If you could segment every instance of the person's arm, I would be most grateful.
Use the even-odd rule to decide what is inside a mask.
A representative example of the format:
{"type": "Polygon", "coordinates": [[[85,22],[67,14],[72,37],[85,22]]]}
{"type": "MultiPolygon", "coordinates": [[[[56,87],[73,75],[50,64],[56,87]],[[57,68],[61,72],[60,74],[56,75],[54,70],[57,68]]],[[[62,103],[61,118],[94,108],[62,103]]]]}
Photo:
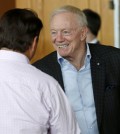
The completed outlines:
{"type": "Polygon", "coordinates": [[[80,130],[76,120],[75,116],[67,99],[64,93],[59,85],[55,86],[49,88],[52,88],[52,91],[50,95],[50,96],[45,99],[46,100],[46,104],[49,106],[50,112],[50,118],[49,122],[50,126],[50,134],[80,134],[80,130]]]}

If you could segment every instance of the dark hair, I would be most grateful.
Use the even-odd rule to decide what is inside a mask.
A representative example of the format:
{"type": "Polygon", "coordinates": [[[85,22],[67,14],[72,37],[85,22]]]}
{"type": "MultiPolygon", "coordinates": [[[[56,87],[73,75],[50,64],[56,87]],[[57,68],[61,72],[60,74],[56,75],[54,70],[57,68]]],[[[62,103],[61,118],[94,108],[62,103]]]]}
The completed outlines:
{"type": "Polygon", "coordinates": [[[93,11],[90,9],[84,9],[83,11],[86,16],[88,24],[88,27],[92,33],[96,36],[97,36],[101,26],[101,18],[99,14],[94,11],[93,11]]]}
{"type": "Polygon", "coordinates": [[[22,53],[26,51],[32,44],[34,37],[36,37],[36,35],[39,39],[39,34],[43,26],[42,22],[41,21],[38,17],[36,13],[33,11],[29,9],[24,9],[17,8],[9,10],[8,11],[3,14],[3,15],[0,19],[0,49],[4,47],[12,50],[22,52],[22,53]]]}

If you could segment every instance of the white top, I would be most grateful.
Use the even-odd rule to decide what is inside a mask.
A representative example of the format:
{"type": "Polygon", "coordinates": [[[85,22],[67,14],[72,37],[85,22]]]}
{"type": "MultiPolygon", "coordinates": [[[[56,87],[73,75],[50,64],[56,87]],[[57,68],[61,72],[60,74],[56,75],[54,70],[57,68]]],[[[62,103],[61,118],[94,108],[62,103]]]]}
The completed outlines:
{"type": "Polygon", "coordinates": [[[99,39],[95,38],[88,43],[91,43],[95,44],[99,41],[97,40],[99,39]]]}
{"type": "Polygon", "coordinates": [[[56,81],[51,77],[37,69],[31,65],[29,63],[29,59],[28,61],[27,57],[22,54],[15,52],[4,50],[0,50],[0,134],[48,134],[48,129],[50,126],[51,132],[50,134],[80,134],[80,131],[77,123],[67,99],[61,88],[56,81]]]}

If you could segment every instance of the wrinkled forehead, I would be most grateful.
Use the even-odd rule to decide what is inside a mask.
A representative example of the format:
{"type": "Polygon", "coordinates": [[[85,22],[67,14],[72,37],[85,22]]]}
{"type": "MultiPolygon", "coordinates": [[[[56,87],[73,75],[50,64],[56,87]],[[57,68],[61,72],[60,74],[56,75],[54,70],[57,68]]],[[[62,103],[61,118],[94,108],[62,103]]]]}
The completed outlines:
{"type": "Polygon", "coordinates": [[[61,12],[63,13],[56,14],[53,16],[52,17],[50,23],[50,27],[53,28],[57,28],[64,27],[68,28],[73,27],[73,28],[77,26],[80,26],[80,23],[77,15],[73,13],[67,12],[61,12]]]}

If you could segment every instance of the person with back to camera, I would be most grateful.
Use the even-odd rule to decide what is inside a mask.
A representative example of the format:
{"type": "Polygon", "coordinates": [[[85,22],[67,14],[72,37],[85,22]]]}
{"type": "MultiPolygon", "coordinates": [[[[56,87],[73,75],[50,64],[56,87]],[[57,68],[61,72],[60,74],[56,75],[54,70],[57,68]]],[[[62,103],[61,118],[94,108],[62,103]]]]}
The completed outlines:
{"type": "Polygon", "coordinates": [[[53,45],[56,50],[43,58],[34,63],[33,65],[52,76],[59,82],[69,100],[74,111],[76,115],[77,120],[81,129],[82,134],[120,134],[120,49],[111,46],[90,44],[86,44],[86,38],[88,30],[87,25],[87,21],[84,13],[78,8],[70,5],[67,5],[55,10],[51,16],[50,23],[50,31],[53,45]]]}
{"type": "Polygon", "coordinates": [[[0,134],[60,134],[80,134],[80,130],[73,112],[67,98],[56,80],[55,80],[50,76],[39,70],[31,65],[29,61],[34,55],[39,37],[39,34],[43,26],[43,24],[34,11],[26,9],[15,8],[7,11],[0,19],[0,134]]]}
{"type": "Polygon", "coordinates": [[[87,23],[88,31],[86,41],[88,43],[100,44],[100,41],[98,39],[98,34],[100,30],[101,26],[101,19],[100,15],[96,12],[90,9],[84,9],[83,11],[86,16],[87,20],[88,25],[87,23]]]}

